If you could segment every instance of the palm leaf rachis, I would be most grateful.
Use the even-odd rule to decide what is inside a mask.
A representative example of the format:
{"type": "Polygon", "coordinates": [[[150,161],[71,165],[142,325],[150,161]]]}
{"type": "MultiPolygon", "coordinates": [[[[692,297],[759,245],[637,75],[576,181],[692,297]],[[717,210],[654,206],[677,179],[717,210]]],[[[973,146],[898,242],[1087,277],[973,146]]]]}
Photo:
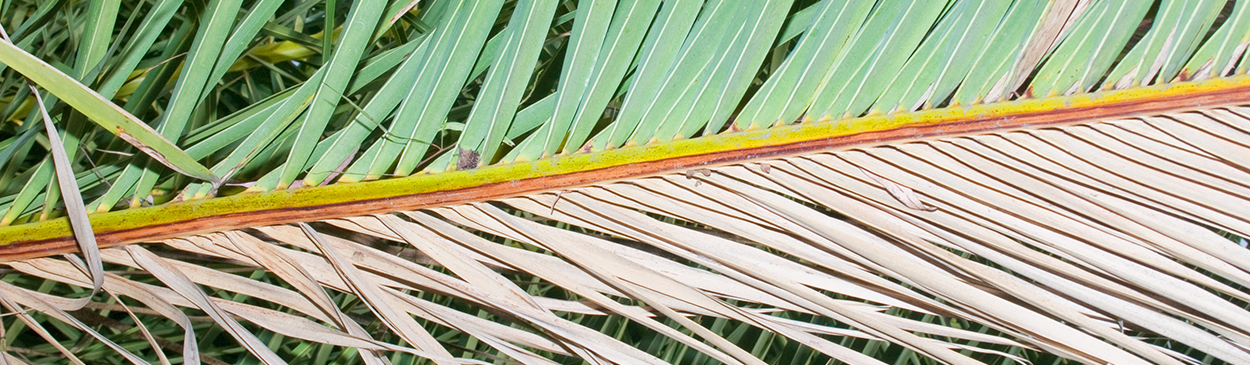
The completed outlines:
{"type": "Polygon", "coordinates": [[[366,0],[50,1],[8,0],[0,7],[0,238],[4,363],[301,363],[688,364],[925,363],[1250,364],[1250,255],[1245,242],[1250,227],[1250,0],[865,1],[823,0],[366,0]]]}

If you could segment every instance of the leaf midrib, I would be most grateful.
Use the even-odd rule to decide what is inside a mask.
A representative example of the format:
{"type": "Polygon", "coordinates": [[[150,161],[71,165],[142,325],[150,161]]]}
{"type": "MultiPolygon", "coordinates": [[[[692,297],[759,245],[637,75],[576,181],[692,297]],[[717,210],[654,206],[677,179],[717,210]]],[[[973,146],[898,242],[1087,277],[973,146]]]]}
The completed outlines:
{"type": "MultiPolygon", "coordinates": [[[[554,191],[619,180],[743,162],[758,159],[957,135],[1075,124],[1089,121],[1131,117],[1145,114],[1200,109],[1250,102],[1250,75],[1193,82],[1186,82],[1080,95],[941,109],[858,118],[854,123],[824,121],[723,134],[714,136],[484,167],[480,169],[411,176],[404,178],[303,188],[172,203],[159,206],[95,214],[90,216],[100,245],[104,247],[239,228],[418,209],[546,191],[554,191]]],[[[67,221],[63,218],[0,228],[0,262],[74,252],[74,242],[67,221]]]]}

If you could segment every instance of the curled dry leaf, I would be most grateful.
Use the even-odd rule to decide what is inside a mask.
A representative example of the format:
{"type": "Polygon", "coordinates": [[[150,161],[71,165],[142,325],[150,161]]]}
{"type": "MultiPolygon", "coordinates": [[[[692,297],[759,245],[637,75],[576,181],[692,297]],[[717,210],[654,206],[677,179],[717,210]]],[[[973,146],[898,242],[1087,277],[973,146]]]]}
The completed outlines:
{"type": "Polygon", "coordinates": [[[916,193],[912,189],[876,175],[862,168],[859,168],[860,171],[885,189],[898,201],[902,203],[910,209],[926,211],[935,211],[937,208],[924,203],[916,193]]]}

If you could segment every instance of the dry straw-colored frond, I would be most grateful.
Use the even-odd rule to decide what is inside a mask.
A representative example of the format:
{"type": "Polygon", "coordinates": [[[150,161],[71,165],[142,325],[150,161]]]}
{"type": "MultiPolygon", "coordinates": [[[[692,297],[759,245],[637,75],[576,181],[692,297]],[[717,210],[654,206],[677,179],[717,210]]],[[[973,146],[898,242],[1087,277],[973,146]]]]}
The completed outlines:
{"type": "MultiPolygon", "coordinates": [[[[655,176],[476,203],[322,221],[312,225],[276,225],[163,240],[159,246],[104,249],[105,262],[137,271],[107,277],[105,291],[136,300],[187,328],[186,318],[176,307],[200,308],[259,356],[273,355],[239,322],[309,341],[359,348],[366,359],[400,351],[448,364],[475,362],[458,358],[434,334],[451,330],[465,333],[517,362],[543,364],[553,354],[608,364],[661,364],[665,361],[571,319],[613,315],[726,364],[762,364],[753,353],[723,338],[723,329],[706,325],[713,317],[798,343],[852,365],[882,363],[831,338],[886,341],[947,364],[978,363],[978,358],[1024,359],[998,350],[1005,346],[1043,351],[1088,364],[1182,364],[1195,361],[1176,349],[1193,349],[1230,363],[1250,363],[1250,318],[1241,306],[1250,301],[1250,252],[1216,232],[1250,234],[1250,171],[1250,107],[1233,107],[846,149],[655,176]],[[220,262],[272,272],[287,285],[277,286],[217,270],[220,262]],[[368,313],[345,314],[325,290],[353,294],[368,313]],[[195,286],[252,297],[268,306],[237,302],[202,292],[195,286]],[[403,339],[404,346],[378,341],[364,327],[388,330],[403,339]],[[134,280],[152,274],[170,289],[156,287],[134,280]],[[934,316],[965,324],[947,327],[923,320],[934,316]],[[537,282],[556,289],[534,292],[537,282]],[[814,324],[803,316],[829,318],[814,324]]],[[[86,278],[65,260],[46,258],[10,263],[19,273],[85,286],[86,278]]],[[[5,285],[6,296],[27,308],[54,308],[68,301],[5,285]]]]}

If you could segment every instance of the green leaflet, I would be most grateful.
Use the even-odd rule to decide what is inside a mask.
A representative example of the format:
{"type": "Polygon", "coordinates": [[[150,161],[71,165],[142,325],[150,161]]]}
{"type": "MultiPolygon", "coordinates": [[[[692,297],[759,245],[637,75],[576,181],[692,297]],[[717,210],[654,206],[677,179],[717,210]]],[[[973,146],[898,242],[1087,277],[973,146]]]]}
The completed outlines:
{"type": "MultiPolygon", "coordinates": [[[[679,55],[662,82],[663,88],[654,98],[641,116],[642,121],[629,137],[630,144],[647,144],[657,135],[671,137],[696,109],[696,103],[701,95],[700,91],[724,79],[726,71],[716,72],[717,60],[724,57],[717,50],[726,46],[739,36],[745,36],[740,32],[746,21],[734,24],[734,20],[745,20],[750,10],[759,3],[741,4],[730,1],[714,1],[710,4],[705,4],[691,32],[683,44],[679,55]]],[[[628,106],[622,106],[623,113],[628,106]]]]}
{"type": "MultiPolygon", "coordinates": [[[[715,93],[715,99],[709,102],[711,107],[710,118],[705,126],[689,122],[702,120],[702,117],[684,121],[675,138],[688,138],[699,129],[703,129],[703,135],[718,133],[729,121],[730,114],[735,111],[747,89],[754,79],[760,66],[768,52],[768,45],[772,44],[782,24],[783,15],[789,10],[792,1],[766,1],[760,8],[749,10],[745,8],[738,11],[747,22],[743,23],[740,32],[747,36],[737,36],[727,47],[718,67],[725,75],[724,82],[719,85],[720,92],[705,94],[705,98],[715,93]]],[[[709,78],[709,85],[715,87],[711,82],[717,78],[709,78]]]]}
{"type": "MultiPolygon", "coordinates": [[[[221,51],[235,19],[224,14],[235,14],[240,10],[242,0],[214,0],[209,3],[208,11],[203,14],[199,29],[187,54],[187,59],[182,68],[181,73],[172,93],[170,102],[158,123],[157,129],[164,137],[172,139],[182,135],[183,131],[191,121],[195,109],[200,108],[203,91],[211,82],[213,65],[217,64],[221,51]]],[[[159,176],[155,170],[155,165],[149,163],[140,170],[138,164],[130,165],[122,172],[122,176],[141,174],[132,191],[132,206],[137,206],[141,200],[146,199],[159,176]]]]}
{"type": "Polygon", "coordinates": [[[677,85],[664,82],[673,63],[685,49],[684,43],[703,6],[703,11],[712,12],[719,8],[720,2],[715,0],[710,4],[701,4],[696,0],[676,0],[661,8],[661,13],[654,19],[641,52],[636,56],[641,60],[635,74],[634,81],[629,87],[616,120],[593,139],[593,150],[618,147],[622,145],[644,120],[644,115],[659,93],[677,85]]]}
{"type": "Polygon", "coordinates": [[[130,74],[143,59],[155,40],[162,34],[166,25],[173,18],[182,2],[181,0],[160,0],[146,13],[143,20],[129,41],[119,54],[122,61],[112,68],[96,91],[107,97],[112,97],[128,78],[130,74]]]}
{"type": "MultiPolygon", "coordinates": [[[[285,187],[295,180],[298,174],[302,173],[304,164],[312,154],[315,147],[341,98],[346,87],[375,29],[386,6],[386,2],[381,0],[365,0],[353,6],[343,31],[342,37],[335,48],[328,64],[321,69],[327,71],[324,78],[319,84],[316,93],[308,110],[299,124],[300,129],[293,146],[288,155],[286,165],[277,183],[277,187],[285,187]]],[[[273,187],[266,185],[259,185],[263,189],[268,189],[273,187]]]]}
{"type": "Polygon", "coordinates": [[[422,57],[422,65],[416,79],[398,108],[390,126],[392,133],[378,139],[366,154],[349,166],[344,175],[356,179],[374,179],[394,169],[397,175],[408,175],[424,157],[431,144],[433,135],[441,124],[455,99],[455,91],[462,87],[473,65],[465,62],[449,63],[451,58],[464,59],[476,58],[499,10],[500,0],[471,2],[463,1],[447,5],[449,10],[431,35],[429,50],[422,57]]]}
{"type": "Polygon", "coordinates": [[[809,118],[818,120],[824,117],[836,119],[864,114],[873,105],[887,84],[872,81],[882,79],[891,79],[896,75],[924,37],[927,30],[911,24],[932,24],[944,8],[946,2],[917,2],[893,0],[887,0],[877,5],[845,53],[826,75],[827,82],[818,91],[807,113],[809,118]]]}
{"type": "Polygon", "coordinates": [[[809,21],[810,27],[804,32],[795,48],[785,61],[746,104],[734,125],[738,130],[753,127],[768,127],[776,123],[788,123],[799,117],[807,108],[816,90],[823,82],[822,78],[844,49],[854,33],[863,22],[871,7],[867,2],[826,0],[817,5],[814,21],[809,21]]]}
{"type": "Polygon", "coordinates": [[[985,49],[990,37],[1007,10],[1007,2],[997,1],[961,1],[954,5],[939,22],[932,35],[922,43],[916,52],[917,57],[911,57],[876,102],[875,109],[884,111],[915,110],[932,107],[935,98],[938,104],[955,89],[973,64],[976,56],[975,50],[985,49]]]}
{"type": "Polygon", "coordinates": [[[1226,1],[1176,1],[1166,0],[1161,2],[1160,8],[1147,33],[1117,65],[1106,77],[1106,82],[1102,85],[1102,89],[1121,89],[1134,86],[1145,85],[1170,81],[1177,76],[1184,61],[1188,60],[1198,45],[1199,37],[1205,34],[1226,1]]]}
{"type": "MultiPolygon", "coordinates": [[[[524,2],[514,10],[503,46],[488,74],[457,144],[457,150],[471,150],[477,152],[477,161],[457,161],[459,168],[473,168],[493,162],[495,154],[515,114],[519,108],[520,99],[529,79],[530,73],[537,58],[543,38],[557,2],[553,0],[524,2]]],[[[434,171],[439,171],[450,166],[436,165],[429,168],[434,171]]]]}
{"type": "Polygon", "coordinates": [[[154,130],[114,104],[109,102],[87,87],[30,54],[5,41],[0,41],[0,62],[8,65],[59,97],[102,127],[143,151],[163,164],[183,174],[209,181],[217,181],[218,177],[161,136],[154,130]]]}
{"type": "Polygon", "coordinates": [[[1151,3],[1130,1],[1105,1],[1095,3],[1083,13],[1075,26],[1053,51],[1050,59],[1043,65],[1032,83],[1032,94],[1040,96],[1065,95],[1088,91],[1117,57],[1149,9],[1151,3]]]}
{"type": "Polygon", "coordinates": [[[959,86],[952,98],[952,105],[968,105],[984,101],[996,101],[1004,96],[1006,85],[1016,76],[1012,73],[1030,36],[1041,26],[1037,23],[1045,14],[1047,3],[1037,2],[1015,2],[998,24],[990,40],[973,62],[966,77],[959,86]],[[1014,52],[1001,52],[1005,49],[1018,50],[1014,52]]]}
{"type": "MultiPolygon", "coordinates": [[[[541,155],[546,156],[555,152],[563,143],[566,137],[566,133],[574,123],[574,113],[578,112],[582,102],[586,98],[585,91],[589,86],[592,70],[601,75],[602,61],[598,57],[613,57],[611,54],[600,54],[601,47],[606,43],[610,50],[619,44],[615,38],[605,39],[609,24],[613,24],[613,11],[617,4],[614,0],[593,0],[579,8],[570,37],[568,49],[561,75],[554,113],[548,122],[553,126],[547,132],[542,142],[534,145],[541,148],[541,155]]],[[[631,6],[635,1],[627,1],[623,6],[631,6]]],[[[625,19],[629,15],[621,14],[627,16],[616,19],[625,19]]],[[[623,47],[629,47],[627,42],[623,47]]],[[[531,152],[526,155],[535,155],[531,152]]]]}
{"type": "MultiPolygon", "coordinates": [[[[1212,77],[1227,76],[1237,69],[1238,62],[1243,56],[1250,43],[1250,1],[1238,0],[1234,5],[1232,13],[1207,42],[1202,45],[1180,72],[1182,78],[1189,77],[1200,80],[1212,77]]],[[[1242,61],[1240,70],[1244,71],[1250,62],[1242,61]]]]}
{"type": "MultiPolygon", "coordinates": [[[[321,156],[311,168],[304,179],[304,185],[317,186],[340,165],[345,157],[355,152],[359,145],[370,132],[381,126],[382,121],[388,117],[403,98],[405,88],[409,88],[416,76],[416,71],[420,65],[420,57],[414,57],[425,53],[429,37],[412,41],[419,44],[413,52],[394,72],[377,92],[342,132],[342,136],[335,139],[333,144],[322,153],[314,153],[313,156],[321,156]]],[[[389,134],[389,129],[383,132],[389,134]]]]}

